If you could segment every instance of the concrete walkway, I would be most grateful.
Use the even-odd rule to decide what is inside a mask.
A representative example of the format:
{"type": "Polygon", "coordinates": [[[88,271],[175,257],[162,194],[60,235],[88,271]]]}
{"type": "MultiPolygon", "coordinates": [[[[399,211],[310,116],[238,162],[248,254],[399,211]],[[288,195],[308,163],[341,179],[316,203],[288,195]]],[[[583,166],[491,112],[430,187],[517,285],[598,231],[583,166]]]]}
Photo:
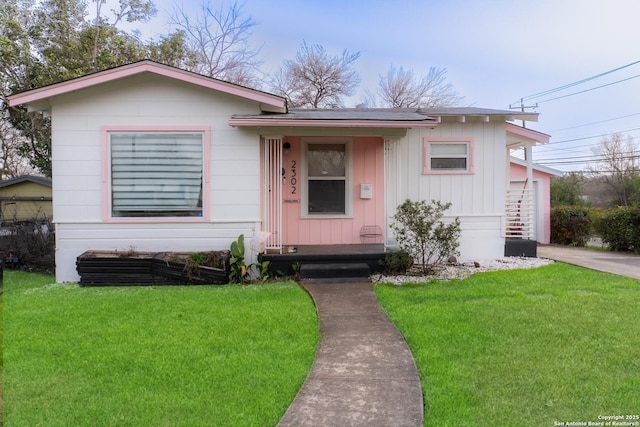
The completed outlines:
{"type": "Polygon", "coordinates": [[[640,280],[640,256],[627,253],[612,252],[581,248],[570,247],[558,245],[538,245],[537,252],[538,257],[546,258],[596,270],[634,278],[640,280]]]}
{"type": "Polygon", "coordinates": [[[298,395],[278,425],[282,427],[297,426],[394,426],[423,426],[423,402],[420,382],[415,363],[404,339],[381,308],[374,294],[372,283],[305,283],[304,287],[312,296],[318,312],[322,338],[314,365],[298,395]]]}

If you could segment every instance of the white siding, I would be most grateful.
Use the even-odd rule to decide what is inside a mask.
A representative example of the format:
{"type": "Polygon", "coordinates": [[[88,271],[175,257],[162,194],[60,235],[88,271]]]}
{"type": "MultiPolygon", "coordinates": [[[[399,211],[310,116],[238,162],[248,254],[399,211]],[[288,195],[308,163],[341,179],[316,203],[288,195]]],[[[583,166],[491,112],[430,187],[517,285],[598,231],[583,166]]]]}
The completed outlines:
{"type": "Polygon", "coordinates": [[[55,97],[52,102],[54,218],[57,224],[56,279],[60,281],[75,281],[79,278],[75,270],[76,257],[88,249],[111,250],[127,250],[132,248],[143,251],[227,249],[232,241],[240,234],[250,235],[259,224],[260,214],[260,167],[259,136],[255,133],[239,130],[228,126],[228,120],[234,114],[254,114],[260,111],[257,104],[230,95],[206,90],[159,76],[145,74],[55,97]],[[103,200],[101,126],[193,126],[211,128],[210,201],[211,223],[173,223],[169,222],[124,224],[103,222],[103,200]]]}
{"type": "Polygon", "coordinates": [[[504,123],[478,121],[465,123],[449,122],[442,123],[435,129],[409,130],[406,137],[400,139],[393,150],[393,154],[398,156],[398,171],[390,170],[389,189],[399,188],[399,194],[395,195],[388,192],[388,207],[390,216],[395,213],[395,207],[406,199],[417,200],[438,200],[445,203],[449,202],[453,205],[446,213],[445,219],[457,216],[461,219],[462,232],[460,242],[461,260],[498,258],[504,256],[504,245],[503,224],[504,219],[506,138],[504,123]],[[474,137],[474,174],[422,174],[423,158],[423,141],[424,137],[474,137]]]}

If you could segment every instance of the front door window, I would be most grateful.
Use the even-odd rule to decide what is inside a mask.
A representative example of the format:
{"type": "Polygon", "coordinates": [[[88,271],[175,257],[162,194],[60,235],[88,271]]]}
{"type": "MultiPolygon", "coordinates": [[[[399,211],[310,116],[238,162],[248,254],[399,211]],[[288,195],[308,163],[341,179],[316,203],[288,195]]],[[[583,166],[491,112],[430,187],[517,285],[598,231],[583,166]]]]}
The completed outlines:
{"type": "Polygon", "coordinates": [[[312,215],[347,215],[347,147],[345,143],[309,143],[307,147],[307,214],[312,215]]]}

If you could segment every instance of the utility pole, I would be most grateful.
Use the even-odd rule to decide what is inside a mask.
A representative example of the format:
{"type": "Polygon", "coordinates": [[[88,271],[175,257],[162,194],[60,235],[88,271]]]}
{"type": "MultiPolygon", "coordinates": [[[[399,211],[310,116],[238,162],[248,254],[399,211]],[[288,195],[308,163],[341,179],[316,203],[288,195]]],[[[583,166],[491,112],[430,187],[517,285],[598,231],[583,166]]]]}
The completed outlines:
{"type": "MultiPolygon", "coordinates": [[[[527,106],[524,105],[524,101],[522,97],[520,100],[520,105],[518,106],[509,105],[509,109],[517,109],[519,108],[523,113],[525,112],[525,108],[529,109],[533,109],[538,108],[538,104],[527,106]]],[[[529,147],[524,149],[524,154],[525,160],[530,161],[529,157],[531,156],[531,148],[529,147]]],[[[525,121],[523,118],[522,123],[522,127],[526,129],[525,121]]]]}
{"type": "MultiPolygon", "coordinates": [[[[509,109],[519,109],[522,111],[520,112],[525,112],[525,108],[529,109],[533,109],[538,108],[538,102],[534,105],[528,106],[524,106],[524,102],[522,97],[520,100],[520,105],[518,106],[509,105],[509,109]]],[[[525,120],[522,120],[522,127],[525,128],[525,120]]]]}

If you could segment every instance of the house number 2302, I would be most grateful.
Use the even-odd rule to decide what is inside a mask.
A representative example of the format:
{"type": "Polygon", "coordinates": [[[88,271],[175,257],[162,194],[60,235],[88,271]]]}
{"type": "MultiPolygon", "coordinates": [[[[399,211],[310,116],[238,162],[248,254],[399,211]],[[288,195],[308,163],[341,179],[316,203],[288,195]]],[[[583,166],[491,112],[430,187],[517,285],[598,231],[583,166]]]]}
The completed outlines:
{"type": "Polygon", "coordinates": [[[297,166],[297,164],[295,160],[291,160],[291,182],[290,180],[291,186],[291,194],[296,194],[297,187],[296,186],[298,183],[298,178],[295,177],[298,175],[297,166]]]}
{"type": "Polygon", "coordinates": [[[290,181],[291,187],[291,194],[296,194],[297,188],[297,163],[294,159],[291,162],[291,177],[290,181]]]}

